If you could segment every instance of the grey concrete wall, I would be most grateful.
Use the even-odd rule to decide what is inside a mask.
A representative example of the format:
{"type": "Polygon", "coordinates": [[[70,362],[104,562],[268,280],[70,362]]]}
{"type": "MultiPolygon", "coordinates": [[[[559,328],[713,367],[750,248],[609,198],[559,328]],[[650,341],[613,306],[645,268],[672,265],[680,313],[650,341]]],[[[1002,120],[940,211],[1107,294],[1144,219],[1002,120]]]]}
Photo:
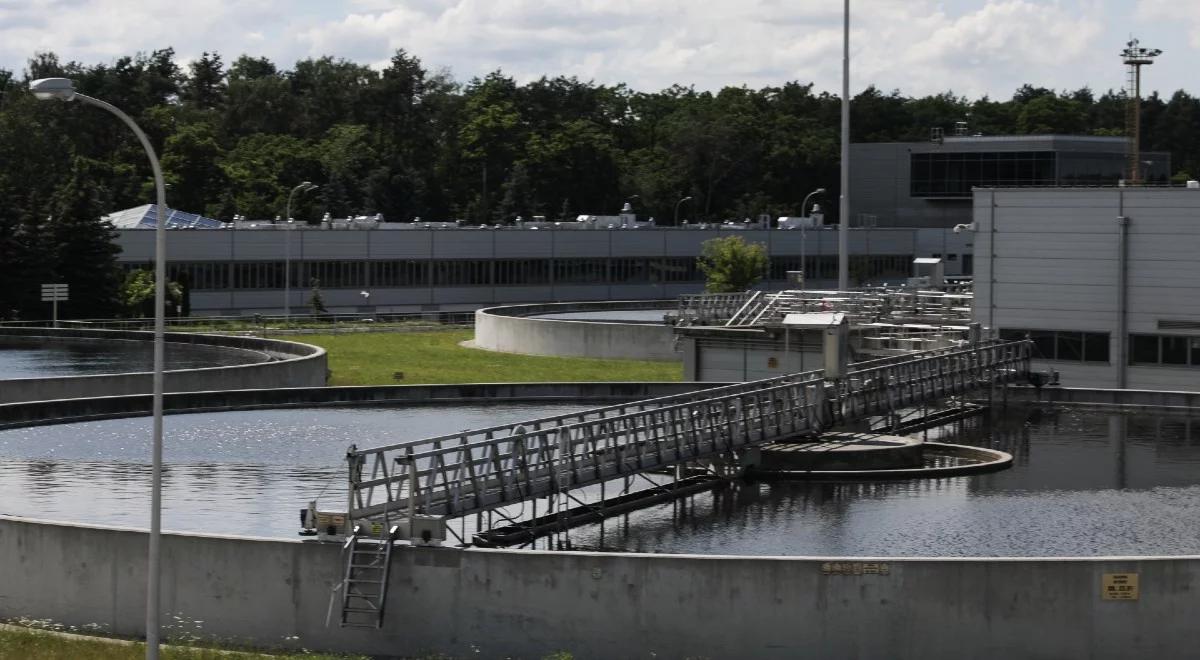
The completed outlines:
{"type": "MultiPolygon", "coordinates": [[[[1200,557],[1039,559],[764,558],[405,548],[395,554],[384,629],[355,630],[324,626],[331,590],[341,574],[337,545],[254,539],[166,534],[163,544],[163,605],[166,623],[178,617],[206,636],[258,645],[403,656],[443,653],[458,657],[539,657],[564,649],[579,658],[1086,658],[1189,657],[1200,642],[1193,612],[1200,601],[1200,557]],[[1105,573],[1138,573],[1140,592],[1137,601],[1101,600],[1105,573]],[[885,573],[853,574],[864,565],[885,573]]],[[[0,618],[24,616],[51,619],[69,625],[98,624],[111,633],[143,635],[146,535],[138,531],[53,524],[0,516],[0,618]]]]}
{"type": "MultiPolygon", "coordinates": [[[[179,392],[287,387],[314,387],[326,384],[327,358],[323,348],[297,342],[249,337],[184,333],[165,333],[165,340],[172,344],[190,344],[250,351],[269,356],[269,361],[256,361],[241,365],[167,371],[164,380],[165,391],[179,392]]],[[[0,403],[111,396],[146,393],[152,391],[152,372],[130,373],[0,380],[0,403]]],[[[0,340],[61,342],[65,340],[88,341],[151,341],[154,333],[135,331],[2,327],[0,331],[0,340]]]]}
{"type": "MultiPolygon", "coordinates": [[[[165,413],[209,412],[253,409],[361,405],[389,405],[511,401],[556,401],[590,403],[615,403],[674,395],[729,383],[653,382],[571,382],[567,383],[521,383],[329,387],[169,393],[164,396],[165,413]]],[[[0,404],[0,428],[5,428],[147,415],[151,414],[152,399],[151,395],[125,395],[93,398],[53,400],[0,404]]]]}
{"type": "Polygon", "coordinates": [[[496,307],[478,310],[475,315],[475,346],[489,350],[537,355],[571,356],[592,358],[678,361],[682,357],[674,349],[674,328],[663,324],[640,324],[528,318],[533,315],[589,311],[641,309],[661,309],[665,312],[676,307],[675,301],[611,301],[603,302],[566,303],[496,307]]]}

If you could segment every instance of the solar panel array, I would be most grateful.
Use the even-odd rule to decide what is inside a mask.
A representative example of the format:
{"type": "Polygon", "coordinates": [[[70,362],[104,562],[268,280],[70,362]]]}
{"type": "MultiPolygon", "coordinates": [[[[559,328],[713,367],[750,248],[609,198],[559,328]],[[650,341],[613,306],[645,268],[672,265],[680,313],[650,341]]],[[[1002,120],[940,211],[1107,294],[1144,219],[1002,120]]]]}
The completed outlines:
{"type": "MultiPolygon", "coordinates": [[[[157,205],[149,204],[124,210],[104,217],[118,229],[134,229],[155,228],[157,224],[157,205]]],[[[221,221],[194,214],[168,208],[166,227],[170,229],[221,229],[226,225],[221,221]]]]}
{"type": "MultiPolygon", "coordinates": [[[[221,221],[195,214],[167,208],[166,228],[171,229],[220,229],[225,226],[221,221]]],[[[139,225],[143,227],[157,227],[157,205],[149,205],[139,225]]]]}

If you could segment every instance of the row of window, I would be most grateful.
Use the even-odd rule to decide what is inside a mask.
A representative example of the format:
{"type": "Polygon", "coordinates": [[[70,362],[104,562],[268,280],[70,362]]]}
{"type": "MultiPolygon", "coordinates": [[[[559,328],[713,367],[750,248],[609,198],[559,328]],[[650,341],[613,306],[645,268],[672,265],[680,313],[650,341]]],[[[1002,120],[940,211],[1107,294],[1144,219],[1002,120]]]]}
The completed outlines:
{"type": "MultiPolygon", "coordinates": [[[[176,262],[168,265],[169,277],[195,290],[254,289],[281,289],[285,287],[285,274],[290,276],[290,287],[305,288],[316,278],[323,288],[463,286],[522,286],[578,284],[632,284],[702,282],[704,278],[694,257],[656,257],[648,258],[509,259],[488,260],[300,261],[212,262],[176,262]]],[[[850,269],[853,279],[864,282],[904,278],[911,273],[912,255],[851,256],[850,269]]],[[[784,281],[787,272],[805,270],[807,279],[837,279],[837,256],[781,256],[770,259],[771,280],[784,281]]],[[[126,270],[149,268],[149,264],[125,263],[126,270]]]]}
{"type": "Polygon", "coordinates": [[[973,187],[989,187],[1054,185],[1056,181],[1056,154],[1052,152],[972,152],[968,153],[916,153],[911,155],[910,166],[910,194],[914,197],[971,197],[973,187]]]}
{"type": "Polygon", "coordinates": [[[1110,333],[1045,330],[1001,329],[1000,338],[1006,340],[1018,340],[1029,338],[1034,342],[1034,357],[1040,359],[1096,363],[1108,363],[1110,359],[1110,333]]]}
{"type": "MultiPolygon", "coordinates": [[[[1034,357],[1040,359],[1078,362],[1109,363],[1110,333],[1040,330],[1004,329],[1000,331],[1001,339],[1009,340],[1030,339],[1034,342],[1034,357]]],[[[1129,365],[1200,366],[1200,337],[1169,335],[1131,334],[1129,338],[1129,365]]]]}
{"type": "Polygon", "coordinates": [[[1138,365],[1200,366],[1200,337],[1130,334],[1130,365],[1138,365]]]}

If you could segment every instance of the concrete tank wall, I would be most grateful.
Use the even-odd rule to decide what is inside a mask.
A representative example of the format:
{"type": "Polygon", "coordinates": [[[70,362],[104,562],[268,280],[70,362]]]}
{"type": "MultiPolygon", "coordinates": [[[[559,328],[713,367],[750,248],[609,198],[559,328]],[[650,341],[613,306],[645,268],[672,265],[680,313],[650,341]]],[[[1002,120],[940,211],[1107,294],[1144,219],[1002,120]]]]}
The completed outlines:
{"type": "Polygon", "coordinates": [[[676,307],[675,301],[622,301],[618,302],[540,304],[485,308],[475,312],[475,346],[490,350],[537,355],[569,356],[594,358],[676,361],[682,359],[674,349],[674,329],[666,324],[640,324],[530,318],[535,315],[591,311],[644,309],[661,309],[665,312],[676,307]]]}
{"type": "MultiPolygon", "coordinates": [[[[203,636],[264,646],[404,656],[440,653],[458,657],[540,657],[562,649],[579,658],[1016,658],[1085,658],[1185,657],[1200,645],[1200,631],[1193,614],[1200,601],[1200,557],[1040,559],[925,559],[763,558],[606,553],[397,548],[383,630],[344,629],[325,625],[332,589],[341,572],[338,545],[276,540],[168,534],[163,539],[163,605],[166,623],[178,617],[203,636]],[[1138,601],[1102,600],[1104,575],[1136,572],[1140,589],[1138,601]]],[[[49,523],[0,516],[0,618],[33,617],[74,625],[98,624],[112,634],[143,635],[146,534],[140,531],[49,523]]]]}
{"type": "MultiPolygon", "coordinates": [[[[277,387],[314,387],[326,384],[327,358],[323,348],[296,342],[252,337],[183,333],[165,333],[165,342],[230,348],[269,355],[269,361],[230,366],[166,371],[163,385],[168,392],[247,389],[277,387]]],[[[144,372],[77,376],[62,376],[0,380],[0,403],[122,395],[146,393],[152,391],[152,373],[144,372]]],[[[0,328],[0,340],[60,342],[69,340],[114,341],[153,341],[153,332],[79,329],[13,328],[0,328]]]]}
{"type": "MultiPolygon", "coordinates": [[[[656,382],[567,382],[563,383],[516,383],[323,387],[169,393],[164,396],[164,411],[168,414],[177,413],[320,406],[453,404],[473,402],[530,401],[574,402],[582,404],[610,404],[675,395],[726,384],[722,383],[656,382]]],[[[149,415],[152,409],[152,396],[146,394],[0,404],[0,428],[6,428],[149,415]]]]}

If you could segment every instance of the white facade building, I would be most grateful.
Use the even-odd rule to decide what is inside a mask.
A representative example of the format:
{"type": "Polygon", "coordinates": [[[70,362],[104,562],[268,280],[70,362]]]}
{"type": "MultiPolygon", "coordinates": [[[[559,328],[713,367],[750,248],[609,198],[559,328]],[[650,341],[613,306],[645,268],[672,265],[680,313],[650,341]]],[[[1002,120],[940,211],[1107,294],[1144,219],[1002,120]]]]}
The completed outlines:
{"type": "Polygon", "coordinates": [[[1039,367],[1059,371],[1063,386],[1200,391],[1200,188],[1115,187],[1111,188],[976,189],[974,195],[975,320],[1007,337],[1031,336],[1036,343],[1039,367]]]}

